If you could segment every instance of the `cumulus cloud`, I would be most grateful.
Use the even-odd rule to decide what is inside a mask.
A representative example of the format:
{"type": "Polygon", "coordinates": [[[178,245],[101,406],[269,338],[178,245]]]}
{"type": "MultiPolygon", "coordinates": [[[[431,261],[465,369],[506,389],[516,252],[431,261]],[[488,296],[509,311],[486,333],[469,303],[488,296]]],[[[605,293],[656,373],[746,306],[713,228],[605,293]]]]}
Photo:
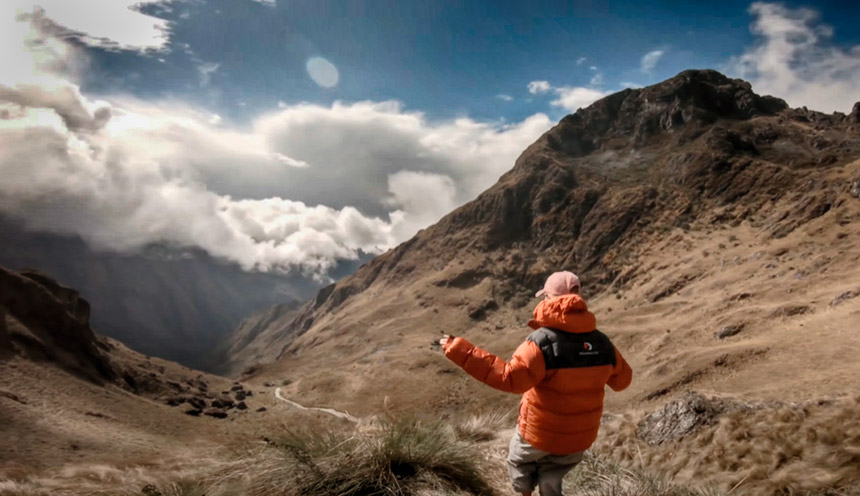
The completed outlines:
{"type": "Polygon", "coordinates": [[[529,93],[534,94],[542,94],[548,92],[551,88],[551,87],[548,81],[530,81],[527,86],[529,93]]]}
{"type": "Polygon", "coordinates": [[[83,94],[62,70],[81,55],[40,27],[39,16],[26,15],[17,22],[6,23],[22,36],[0,50],[25,62],[20,74],[0,73],[0,213],[37,230],[78,235],[96,248],[130,252],[152,243],[199,248],[251,270],[303,270],[310,274],[323,274],[342,259],[355,259],[360,252],[378,253],[405,239],[493,184],[512,164],[519,153],[552,125],[547,116],[539,113],[515,124],[479,122],[465,118],[444,122],[431,122],[420,112],[407,111],[397,102],[280,105],[239,131],[207,112],[172,102],[146,102],[119,96],[103,102],[83,94]]]}
{"type": "Polygon", "coordinates": [[[77,0],[73,1],[65,0],[4,0],[4,6],[0,10],[0,14],[5,16],[12,12],[25,13],[34,11],[34,5],[48,13],[56,28],[61,28],[63,36],[76,38],[85,44],[105,48],[117,48],[143,50],[149,49],[156,50],[164,48],[167,42],[167,21],[143,14],[140,10],[141,4],[155,2],[142,2],[138,0],[77,0]]]}
{"type": "Polygon", "coordinates": [[[757,38],[757,42],[740,56],[730,61],[729,70],[750,81],[757,92],[776,96],[784,99],[792,106],[806,106],[822,111],[850,111],[852,104],[860,99],[860,45],[845,47],[834,46],[830,41],[834,33],[832,27],[822,23],[817,11],[807,8],[789,8],[781,4],[756,2],[752,4],[749,10],[754,19],[751,25],[751,31],[757,38]]]}
{"type": "MultiPolygon", "coordinates": [[[[533,81],[529,83],[528,88],[530,93],[535,94],[541,94],[551,92],[555,94],[556,98],[550,102],[552,106],[564,108],[566,111],[574,112],[580,108],[586,107],[611,93],[594,87],[602,85],[604,81],[602,73],[598,72],[590,79],[590,87],[566,86],[554,86],[547,81],[533,81]]],[[[596,70],[596,66],[591,68],[596,70]]]]}
{"type": "Polygon", "coordinates": [[[654,50],[647,53],[641,58],[640,65],[640,69],[642,73],[649,73],[653,71],[665,53],[664,50],[654,50]]]}
{"type": "Polygon", "coordinates": [[[574,113],[577,109],[586,107],[609,94],[609,92],[605,92],[595,88],[579,87],[573,87],[568,86],[564,87],[554,88],[558,98],[552,102],[552,105],[563,108],[574,113]]]}
{"type": "Polygon", "coordinates": [[[576,60],[576,64],[578,65],[582,65],[587,59],[586,57],[580,57],[576,60]]]}
{"type": "Polygon", "coordinates": [[[514,100],[514,99],[511,95],[505,94],[497,94],[496,97],[497,98],[506,102],[509,102],[514,100]]]}

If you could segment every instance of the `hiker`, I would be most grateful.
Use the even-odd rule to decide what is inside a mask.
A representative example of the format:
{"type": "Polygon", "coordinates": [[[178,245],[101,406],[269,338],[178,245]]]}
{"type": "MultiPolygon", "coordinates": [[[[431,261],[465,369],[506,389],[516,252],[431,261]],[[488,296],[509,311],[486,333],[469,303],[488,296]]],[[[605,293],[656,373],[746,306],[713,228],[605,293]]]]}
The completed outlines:
{"type": "Polygon", "coordinates": [[[516,349],[510,363],[477,347],[461,337],[445,336],[439,341],[446,356],[473,377],[498,390],[514,393],[523,393],[519,409],[518,428],[510,443],[507,463],[514,490],[525,496],[530,496],[537,485],[542,496],[561,496],[563,476],[583,460],[583,453],[596,439],[602,414],[605,384],[617,392],[627,388],[632,381],[632,370],[608,337],[595,328],[595,318],[580,295],[580,281],[575,274],[564,270],[548,276],[543,289],[534,296],[544,298],[535,308],[533,318],[528,324],[535,331],[516,349]]]}

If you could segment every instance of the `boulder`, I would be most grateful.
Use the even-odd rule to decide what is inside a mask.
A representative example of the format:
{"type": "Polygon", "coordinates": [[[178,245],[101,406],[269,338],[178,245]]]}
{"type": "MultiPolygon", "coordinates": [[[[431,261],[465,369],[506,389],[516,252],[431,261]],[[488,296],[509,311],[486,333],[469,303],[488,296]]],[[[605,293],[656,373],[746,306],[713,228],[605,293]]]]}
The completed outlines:
{"type": "Polygon", "coordinates": [[[717,339],[724,339],[728,337],[734,336],[742,331],[745,325],[742,322],[741,324],[731,325],[725,326],[716,333],[717,339]]]}
{"type": "Polygon", "coordinates": [[[785,305],[776,309],[769,314],[769,317],[773,318],[790,317],[810,313],[812,309],[806,305],[785,305]]]}
{"type": "Polygon", "coordinates": [[[729,412],[749,409],[749,405],[718,398],[708,398],[696,392],[688,392],[685,396],[666,405],[661,409],[651,413],[640,422],[637,429],[637,436],[650,445],[654,446],[677,440],[694,433],[703,427],[714,424],[721,415],[729,412]]]}
{"type": "Polygon", "coordinates": [[[203,412],[204,415],[209,416],[214,418],[223,419],[228,417],[228,413],[226,411],[218,409],[210,409],[203,412]]]}
{"type": "Polygon", "coordinates": [[[835,307],[848,300],[860,296],[860,289],[855,289],[857,290],[847,291],[842,293],[836,297],[831,301],[830,306],[835,307]]]}

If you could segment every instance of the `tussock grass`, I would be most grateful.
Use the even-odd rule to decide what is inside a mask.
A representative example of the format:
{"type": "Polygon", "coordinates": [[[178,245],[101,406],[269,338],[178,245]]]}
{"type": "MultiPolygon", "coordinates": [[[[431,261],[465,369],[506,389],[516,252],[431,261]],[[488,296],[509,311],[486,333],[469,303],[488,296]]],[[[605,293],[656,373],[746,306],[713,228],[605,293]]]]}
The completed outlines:
{"type": "Polygon", "coordinates": [[[482,477],[481,457],[472,444],[458,440],[451,430],[439,423],[425,423],[414,420],[384,421],[374,432],[353,434],[348,436],[334,434],[325,436],[291,433],[280,440],[271,442],[272,448],[280,452],[278,461],[262,477],[258,474],[250,484],[247,495],[258,496],[273,494],[270,489],[276,486],[288,488],[283,495],[327,495],[336,496],[408,495],[424,492],[443,494],[492,494],[492,490],[482,477]]]}
{"type": "Polygon", "coordinates": [[[714,488],[698,488],[674,484],[662,474],[630,469],[625,468],[602,456],[588,454],[583,461],[564,481],[564,488],[565,494],[580,496],[718,496],[726,493],[714,488]]]}
{"type": "Polygon", "coordinates": [[[466,495],[493,495],[493,490],[485,479],[485,459],[475,443],[460,440],[451,426],[436,422],[424,422],[408,419],[382,421],[372,429],[320,429],[302,432],[286,431],[276,439],[268,439],[241,453],[220,452],[218,456],[204,459],[191,455],[182,460],[121,468],[102,465],[81,466],[56,472],[48,476],[11,479],[0,478],[0,496],[257,496],[342,495],[346,496],[466,495]]]}
{"type": "Polygon", "coordinates": [[[478,414],[472,415],[461,421],[454,423],[453,429],[456,436],[459,440],[482,443],[491,441],[496,439],[500,432],[510,429],[516,424],[516,410],[503,410],[499,409],[478,414]]]}
{"type": "Polygon", "coordinates": [[[711,484],[733,494],[776,495],[860,495],[860,396],[824,401],[812,401],[807,403],[762,405],[747,411],[726,414],[714,425],[705,427],[684,439],[658,446],[649,446],[636,437],[639,418],[633,414],[619,417],[603,426],[601,438],[592,451],[635,470],[658,471],[679,483],[693,482],[711,484]]]}

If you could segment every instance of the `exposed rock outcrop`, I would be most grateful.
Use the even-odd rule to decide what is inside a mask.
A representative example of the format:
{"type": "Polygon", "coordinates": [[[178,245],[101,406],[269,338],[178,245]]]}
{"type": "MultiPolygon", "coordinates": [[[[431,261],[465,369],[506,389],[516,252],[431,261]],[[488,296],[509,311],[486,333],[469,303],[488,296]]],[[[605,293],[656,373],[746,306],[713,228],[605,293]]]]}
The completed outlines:
{"type": "Polygon", "coordinates": [[[108,348],[107,344],[93,332],[89,325],[90,305],[76,291],[62,286],[44,274],[34,271],[14,272],[0,267],[0,316],[4,322],[0,329],[0,352],[13,353],[37,360],[50,361],[68,371],[98,383],[115,380],[118,376],[105,352],[108,348]]]}

